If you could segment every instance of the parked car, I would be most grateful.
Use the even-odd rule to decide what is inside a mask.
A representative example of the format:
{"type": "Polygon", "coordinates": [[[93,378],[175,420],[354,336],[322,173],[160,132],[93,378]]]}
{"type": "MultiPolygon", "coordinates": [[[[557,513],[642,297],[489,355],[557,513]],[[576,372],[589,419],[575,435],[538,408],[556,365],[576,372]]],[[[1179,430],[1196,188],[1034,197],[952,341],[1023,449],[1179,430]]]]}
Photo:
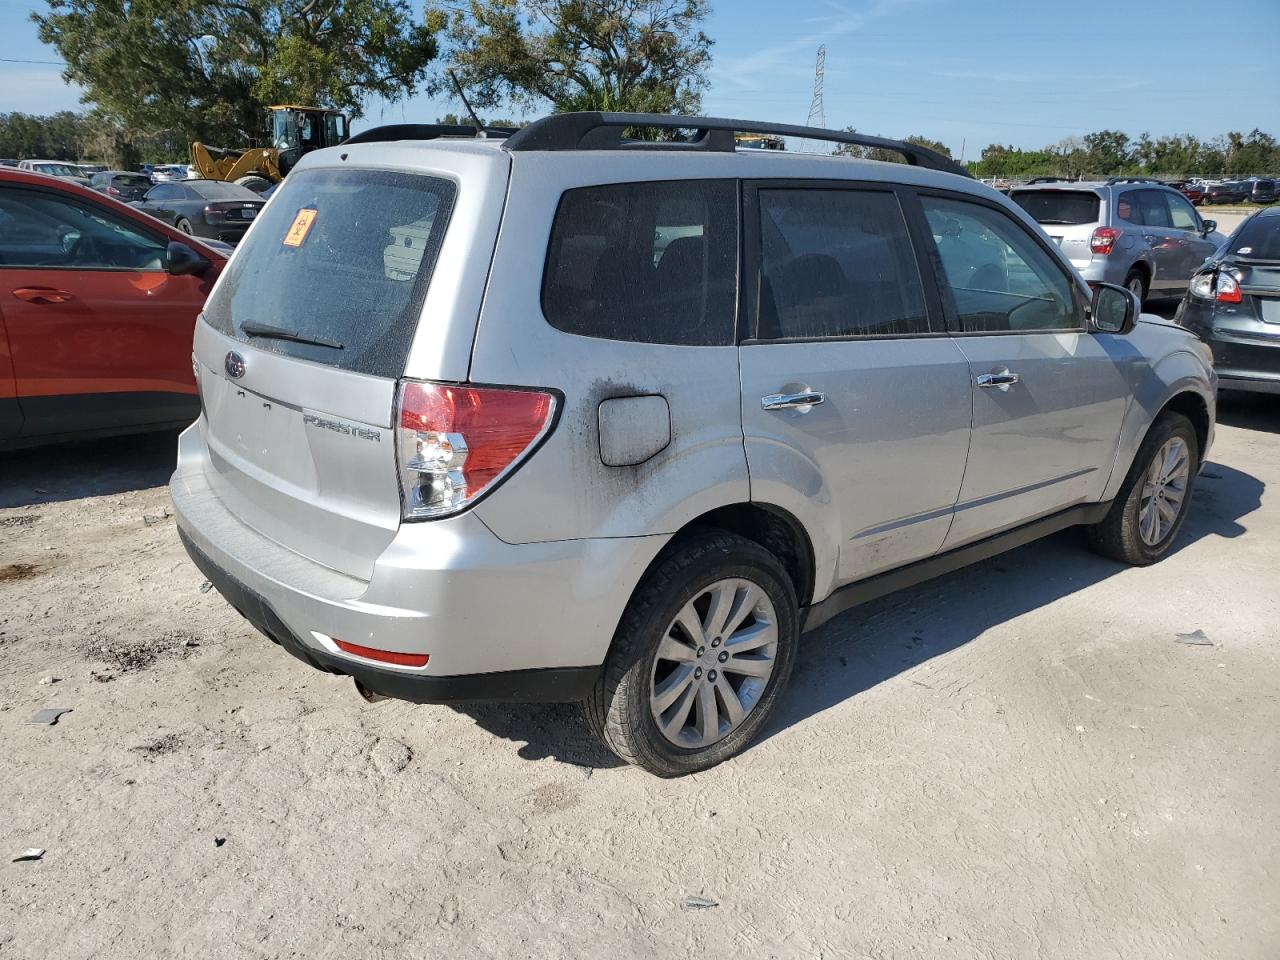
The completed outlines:
{"type": "Polygon", "coordinates": [[[1226,237],[1216,232],[1216,221],[1203,220],[1184,195],[1154,180],[1118,179],[1107,182],[1056,184],[1014,189],[1009,196],[1035,219],[1089,283],[1109,282],[1124,285],[1141,299],[1182,295],[1193,272],[1226,237]]]}
{"type": "Polygon", "coordinates": [[[1271,207],[1258,211],[1243,222],[1217,253],[1195,274],[1174,320],[1204,339],[1212,350],[1221,388],[1226,389],[1280,394],[1280,207],[1271,207]]]}
{"type": "Polygon", "coordinates": [[[145,174],[114,170],[109,170],[94,174],[90,181],[90,188],[125,202],[142,199],[151,187],[150,179],[145,174]]]}
{"type": "Polygon", "coordinates": [[[1205,194],[1204,202],[1208,204],[1221,204],[1246,202],[1250,197],[1250,188],[1241,181],[1223,181],[1212,185],[1208,188],[1205,194]]]}
{"type": "Polygon", "coordinates": [[[194,321],[226,256],[102,194],[44,175],[4,168],[0,170],[0,343],[8,346],[0,351],[0,448],[185,426],[198,415],[199,405],[190,357],[194,321]]]}
{"type": "Polygon", "coordinates": [[[88,186],[88,180],[78,168],[68,163],[59,161],[37,160],[28,159],[19,162],[17,169],[69,180],[84,186],[88,186]]]}
{"type": "Polygon", "coordinates": [[[17,167],[20,162],[16,159],[4,158],[6,159],[0,159],[0,166],[9,167],[17,167]]]}
{"type": "Polygon", "coordinates": [[[1205,188],[1200,184],[1196,182],[1188,182],[1178,189],[1193,205],[1197,205],[1203,202],[1205,195],[1205,188]]]}
{"type": "Polygon", "coordinates": [[[104,171],[108,168],[103,164],[80,163],[76,165],[84,176],[91,178],[96,174],[104,171]]]}
{"type": "Polygon", "coordinates": [[[158,165],[151,168],[150,175],[152,182],[156,184],[163,182],[167,182],[186,179],[186,165],[171,165],[158,165]]]}
{"type": "Polygon", "coordinates": [[[352,676],[367,698],[583,700],[591,727],[622,758],[666,777],[703,769],[743,750],[774,712],[798,654],[800,634],[853,605],[1073,524],[1087,524],[1099,551],[1132,564],[1155,563],[1173,545],[1214,432],[1215,384],[1208,348],[1186,330],[1155,318],[1139,322],[1135,296],[1109,283],[1092,291],[1023,210],[932,151],[890,141],[913,165],[734,148],[735,132],[886,146],[859,134],[675,116],[564,114],[535,122],[506,139],[439,138],[440,127],[375,129],[301,159],[232,258],[196,326],[195,351],[204,413],[182,436],[171,492],[180,536],[203,575],[262,632],[312,667],[352,676]],[[698,129],[702,150],[623,139],[636,125],[698,129]]]}
{"type": "Polygon", "coordinates": [[[1252,202],[1266,204],[1273,203],[1277,198],[1277,185],[1275,180],[1270,178],[1259,178],[1251,181],[1249,198],[1252,202]]]}
{"type": "Polygon", "coordinates": [[[232,243],[238,242],[265,204],[257,194],[236,184],[213,180],[185,180],[154,185],[139,204],[140,209],[174,226],[182,232],[232,243]]]}

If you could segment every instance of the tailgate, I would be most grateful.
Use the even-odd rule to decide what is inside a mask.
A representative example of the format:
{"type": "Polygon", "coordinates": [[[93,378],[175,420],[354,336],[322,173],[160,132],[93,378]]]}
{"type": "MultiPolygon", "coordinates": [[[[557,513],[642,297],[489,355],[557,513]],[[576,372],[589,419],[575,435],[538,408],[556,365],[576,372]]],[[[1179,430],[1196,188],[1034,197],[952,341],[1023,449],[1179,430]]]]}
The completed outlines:
{"type": "Polygon", "coordinates": [[[206,476],[215,495],[246,525],[292,551],[345,574],[368,581],[377,558],[393,539],[400,523],[401,507],[391,423],[396,381],[293,360],[235,341],[201,322],[197,325],[195,347],[203,412],[200,425],[210,455],[206,476]],[[244,373],[235,380],[226,372],[228,354],[242,358],[244,373]]]}

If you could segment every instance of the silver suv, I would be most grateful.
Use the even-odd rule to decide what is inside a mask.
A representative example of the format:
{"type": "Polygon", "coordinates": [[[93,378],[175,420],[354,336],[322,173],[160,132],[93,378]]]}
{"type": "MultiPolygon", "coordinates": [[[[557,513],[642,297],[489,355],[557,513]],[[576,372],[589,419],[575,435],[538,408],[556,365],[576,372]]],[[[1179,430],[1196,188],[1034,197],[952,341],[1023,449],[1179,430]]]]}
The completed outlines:
{"type": "Polygon", "coordinates": [[[256,628],[310,666],[351,677],[367,699],[584,701],[588,723],[620,757],[667,777],[706,768],[742,750],[768,720],[790,676],[801,633],[856,604],[1074,524],[1087,524],[1098,549],[1127,563],[1150,564],[1171,550],[1213,433],[1216,388],[1208,349],[1184,329],[1138,314],[1135,299],[1120,287],[1089,288],[1023,210],[939,156],[907,144],[836,132],[728,120],[569,113],[539,121],[503,140],[417,125],[378,129],[304,158],[257,218],[212,292],[194,337],[202,417],[183,434],[171,491],[182,539],[202,572],[256,628]],[[910,164],[734,148],[735,131],[896,148],[910,164]],[[623,134],[636,127],[686,131],[681,142],[632,141],[623,134]]]}
{"type": "Polygon", "coordinates": [[[1125,286],[1143,301],[1149,297],[1182,297],[1193,274],[1226,238],[1216,231],[1216,221],[1202,219],[1193,205],[1179,192],[1155,180],[1139,178],[1112,178],[1103,183],[1075,182],[1041,183],[1011,190],[1010,198],[1026,210],[1044,229],[1089,284],[1107,282],[1125,286]]]}

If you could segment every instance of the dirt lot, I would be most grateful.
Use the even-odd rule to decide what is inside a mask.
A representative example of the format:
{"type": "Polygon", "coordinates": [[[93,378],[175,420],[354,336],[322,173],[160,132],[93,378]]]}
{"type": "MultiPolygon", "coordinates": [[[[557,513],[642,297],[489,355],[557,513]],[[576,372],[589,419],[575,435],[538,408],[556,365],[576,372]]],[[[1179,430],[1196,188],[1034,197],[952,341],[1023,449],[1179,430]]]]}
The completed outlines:
{"type": "Polygon", "coordinates": [[[572,708],[366,706],[344,680],[310,671],[246,627],[186,560],[166,511],[171,436],[0,456],[0,729],[0,958],[595,957],[1272,958],[1280,955],[1280,501],[1280,401],[1268,398],[1229,403],[1178,552],[1153,569],[1126,569],[1085,552],[1071,532],[855,611],[810,636],[781,715],[747,754],[708,773],[669,783],[619,765],[587,738],[572,708]],[[44,707],[72,708],[54,727],[23,724],[44,707]],[[43,861],[9,862],[28,847],[45,848],[43,861]],[[1177,641],[1200,629],[1211,646],[1177,641]]]}

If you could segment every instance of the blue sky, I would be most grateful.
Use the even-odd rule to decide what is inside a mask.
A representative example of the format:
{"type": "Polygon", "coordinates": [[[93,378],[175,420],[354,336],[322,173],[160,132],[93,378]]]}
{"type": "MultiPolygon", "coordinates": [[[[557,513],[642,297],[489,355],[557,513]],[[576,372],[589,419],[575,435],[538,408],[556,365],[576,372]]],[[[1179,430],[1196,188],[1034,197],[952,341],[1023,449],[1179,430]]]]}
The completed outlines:
{"type": "MultiPolygon", "coordinates": [[[[1280,137],[1280,1],[1236,0],[1225,17],[1202,2],[1168,0],[1164,2],[1004,0],[715,0],[706,30],[717,42],[703,111],[715,115],[803,124],[808,114],[817,45],[827,44],[825,99],[827,125],[890,136],[924,133],[973,158],[991,141],[1035,149],[1071,135],[1106,128],[1157,135],[1184,132],[1204,136],[1259,127],[1280,137]]],[[[0,0],[0,111],[44,112],[77,108],[79,92],[62,82],[57,65],[4,62],[8,60],[57,60],[55,52],[39,43],[26,16],[44,3],[0,0]]],[[[421,96],[399,104],[371,103],[357,129],[376,121],[431,120],[458,105],[421,96]]]]}

